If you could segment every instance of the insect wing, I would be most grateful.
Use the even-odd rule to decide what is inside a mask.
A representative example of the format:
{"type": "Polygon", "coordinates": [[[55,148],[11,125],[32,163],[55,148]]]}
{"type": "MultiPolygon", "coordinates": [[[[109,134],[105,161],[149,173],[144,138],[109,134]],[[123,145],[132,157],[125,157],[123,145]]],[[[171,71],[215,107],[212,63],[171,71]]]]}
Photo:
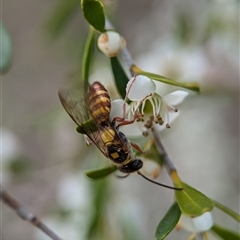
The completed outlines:
{"type": "Polygon", "coordinates": [[[76,96],[79,95],[80,97],[80,93],[74,92],[67,89],[60,89],[58,94],[61,102],[64,108],[77,125],[82,126],[82,122],[83,123],[91,118],[89,113],[87,109],[86,110],[86,105],[84,97],[80,98],[76,96]]]}
{"type": "Polygon", "coordinates": [[[61,102],[64,108],[73,120],[83,131],[91,140],[101,151],[107,157],[107,153],[105,145],[101,139],[100,136],[101,132],[100,128],[96,130],[96,126],[91,125],[89,120],[92,119],[92,118],[88,109],[88,106],[85,97],[80,98],[80,93],[75,92],[67,89],[60,89],[58,94],[61,102]]]}

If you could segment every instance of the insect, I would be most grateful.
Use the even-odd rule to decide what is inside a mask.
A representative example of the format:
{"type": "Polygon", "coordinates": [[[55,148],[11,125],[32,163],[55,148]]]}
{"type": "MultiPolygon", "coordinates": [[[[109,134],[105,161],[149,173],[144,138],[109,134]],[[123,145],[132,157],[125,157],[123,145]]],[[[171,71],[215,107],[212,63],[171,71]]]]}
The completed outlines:
{"type": "Polygon", "coordinates": [[[73,120],[89,139],[93,143],[98,147],[103,154],[113,162],[113,164],[117,165],[119,171],[128,174],[136,172],[147,180],[162,186],[174,189],[176,188],[164,185],[147,178],[139,171],[143,165],[143,161],[135,158],[133,151],[132,146],[141,151],[140,147],[136,144],[130,142],[125,135],[121,132],[116,124],[116,121],[121,121],[119,126],[134,122],[132,121],[126,121],[122,118],[117,117],[111,121],[110,119],[111,103],[110,97],[108,92],[100,82],[95,82],[88,87],[87,93],[85,93],[85,97],[76,101],[70,91],[66,89],[59,89],[59,98],[64,108],[73,120]],[[93,126],[88,123],[91,118],[94,122],[93,126]]]}

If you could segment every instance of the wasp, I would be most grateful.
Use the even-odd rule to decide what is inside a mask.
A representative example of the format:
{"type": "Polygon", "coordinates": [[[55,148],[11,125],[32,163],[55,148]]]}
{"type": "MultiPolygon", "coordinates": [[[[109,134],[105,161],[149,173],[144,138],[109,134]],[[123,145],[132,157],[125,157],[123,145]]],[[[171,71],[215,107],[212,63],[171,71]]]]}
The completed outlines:
{"type": "Polygon", "coordinates": [[[65,109],[70,116],[74,121],[83,131],[94,144],[99,148],[101,152],[115,164],[118,166],[119,171],[126,173],[131,173],[137,171],[142,168],[143,164],[142,160],[133,158],[133,151],[130,143],[126,136],[116,128],[116,124],[114,120],[110,121],[111,102],[109,94],[105,87],[99,82],[95,82],[89,86],[88,91],[86,97],[85,104],[81,101],[74,101],[71,94],[69,90],[63,89],[59,90],[59,97],[62,104],[65,109]],[[89,118],[93,119],[96,126],[97,131],[90,128],[82,123],[89,121],[89,118]]]}
{"type": "Polygon", "coordinates": [[[131,173],[136,172],[147,180],[162,186],[174,189],[175,188],[158,183],[146,177],[139,171],[143,165],[143,161],[135,158],[132,147],[135,147],[138,151],[142,152],[140,147],[136,144],[129,141],[125,134],[119,131],[119,126],[125,125],[134,122],[134,120],[124,121],[124,118],[117,117],[110,121],[111,104],[111,100],[108,92],[104,86],[100,82],[96,81],[91,85],[89,85],[86,93],[82,94],[86,96],[79,100],[75,100],[71,91],[63,88],[59,90],[59,97],[63,107],[77,125],[90,140],[90,142],[94,143],[105,156],[111,160],[113,164],[117,165],[119,171],[127,174],[126,177],[131,173]],[[88,124],[89,120],[93,120],[94,124],[88,124]],[[122,123],[117,125],[117,121],[122,123]]]}

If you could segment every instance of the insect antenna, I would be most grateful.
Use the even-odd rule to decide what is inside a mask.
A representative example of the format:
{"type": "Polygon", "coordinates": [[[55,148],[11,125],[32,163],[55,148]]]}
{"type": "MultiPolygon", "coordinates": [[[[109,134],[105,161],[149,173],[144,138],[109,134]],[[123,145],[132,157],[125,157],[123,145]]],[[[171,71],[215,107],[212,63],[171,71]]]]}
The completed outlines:
{"type": "Polygon", "coordinates": [[[149,181],[157,185],[167,188],[175,190],[183,190],[183,188],[177,188],[162,184],[158,182],[154,181],[150,179],[144,175],[139,171],[137,171],[138,174],[142,176],[142,177],[148,181],[149,181]]]}

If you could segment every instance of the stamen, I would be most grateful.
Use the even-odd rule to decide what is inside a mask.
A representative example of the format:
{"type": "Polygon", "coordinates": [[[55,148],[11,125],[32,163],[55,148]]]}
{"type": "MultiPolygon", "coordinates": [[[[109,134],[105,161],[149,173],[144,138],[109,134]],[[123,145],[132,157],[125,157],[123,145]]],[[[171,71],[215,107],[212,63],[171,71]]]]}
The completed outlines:
{"type": "Polygon", "coordinates": [[[144,116],[144,109],[146,101],[145,99],[142,103],[141,108],[141,112],[144,116]]]}
{"type": "Polygon", "coordinates": [[[163,105],[164,109],[163,110],[165,113],[166,117],[167,121],[166,119],[167,125],[166,123],[166,128],[170,128],[169,121],[169,116],[167,108],[167,105],[163,105]]]}
{"type": "Polygon", "coordinates": [[[178,109],[174,107],[171,105],[167,105],[167,107],[168,107],[174,111],[174,112],[178,112],[178,109]]]}
{"type": "Polygon", "coordinates": [[[152,106],[153,111],[153,115],[155,118],[156,114],[155,107],[153,100],[152,99],[154,98],[150,98],[149,100],[152,106]]]}
{"type": "Polygon", "coordinates": [[[160,101],[160,98],[156,98],[156,101],[159,103],[156,103],[157,111],[157,113],[160,113],[161,103],[163,101],[160,101]]]}

